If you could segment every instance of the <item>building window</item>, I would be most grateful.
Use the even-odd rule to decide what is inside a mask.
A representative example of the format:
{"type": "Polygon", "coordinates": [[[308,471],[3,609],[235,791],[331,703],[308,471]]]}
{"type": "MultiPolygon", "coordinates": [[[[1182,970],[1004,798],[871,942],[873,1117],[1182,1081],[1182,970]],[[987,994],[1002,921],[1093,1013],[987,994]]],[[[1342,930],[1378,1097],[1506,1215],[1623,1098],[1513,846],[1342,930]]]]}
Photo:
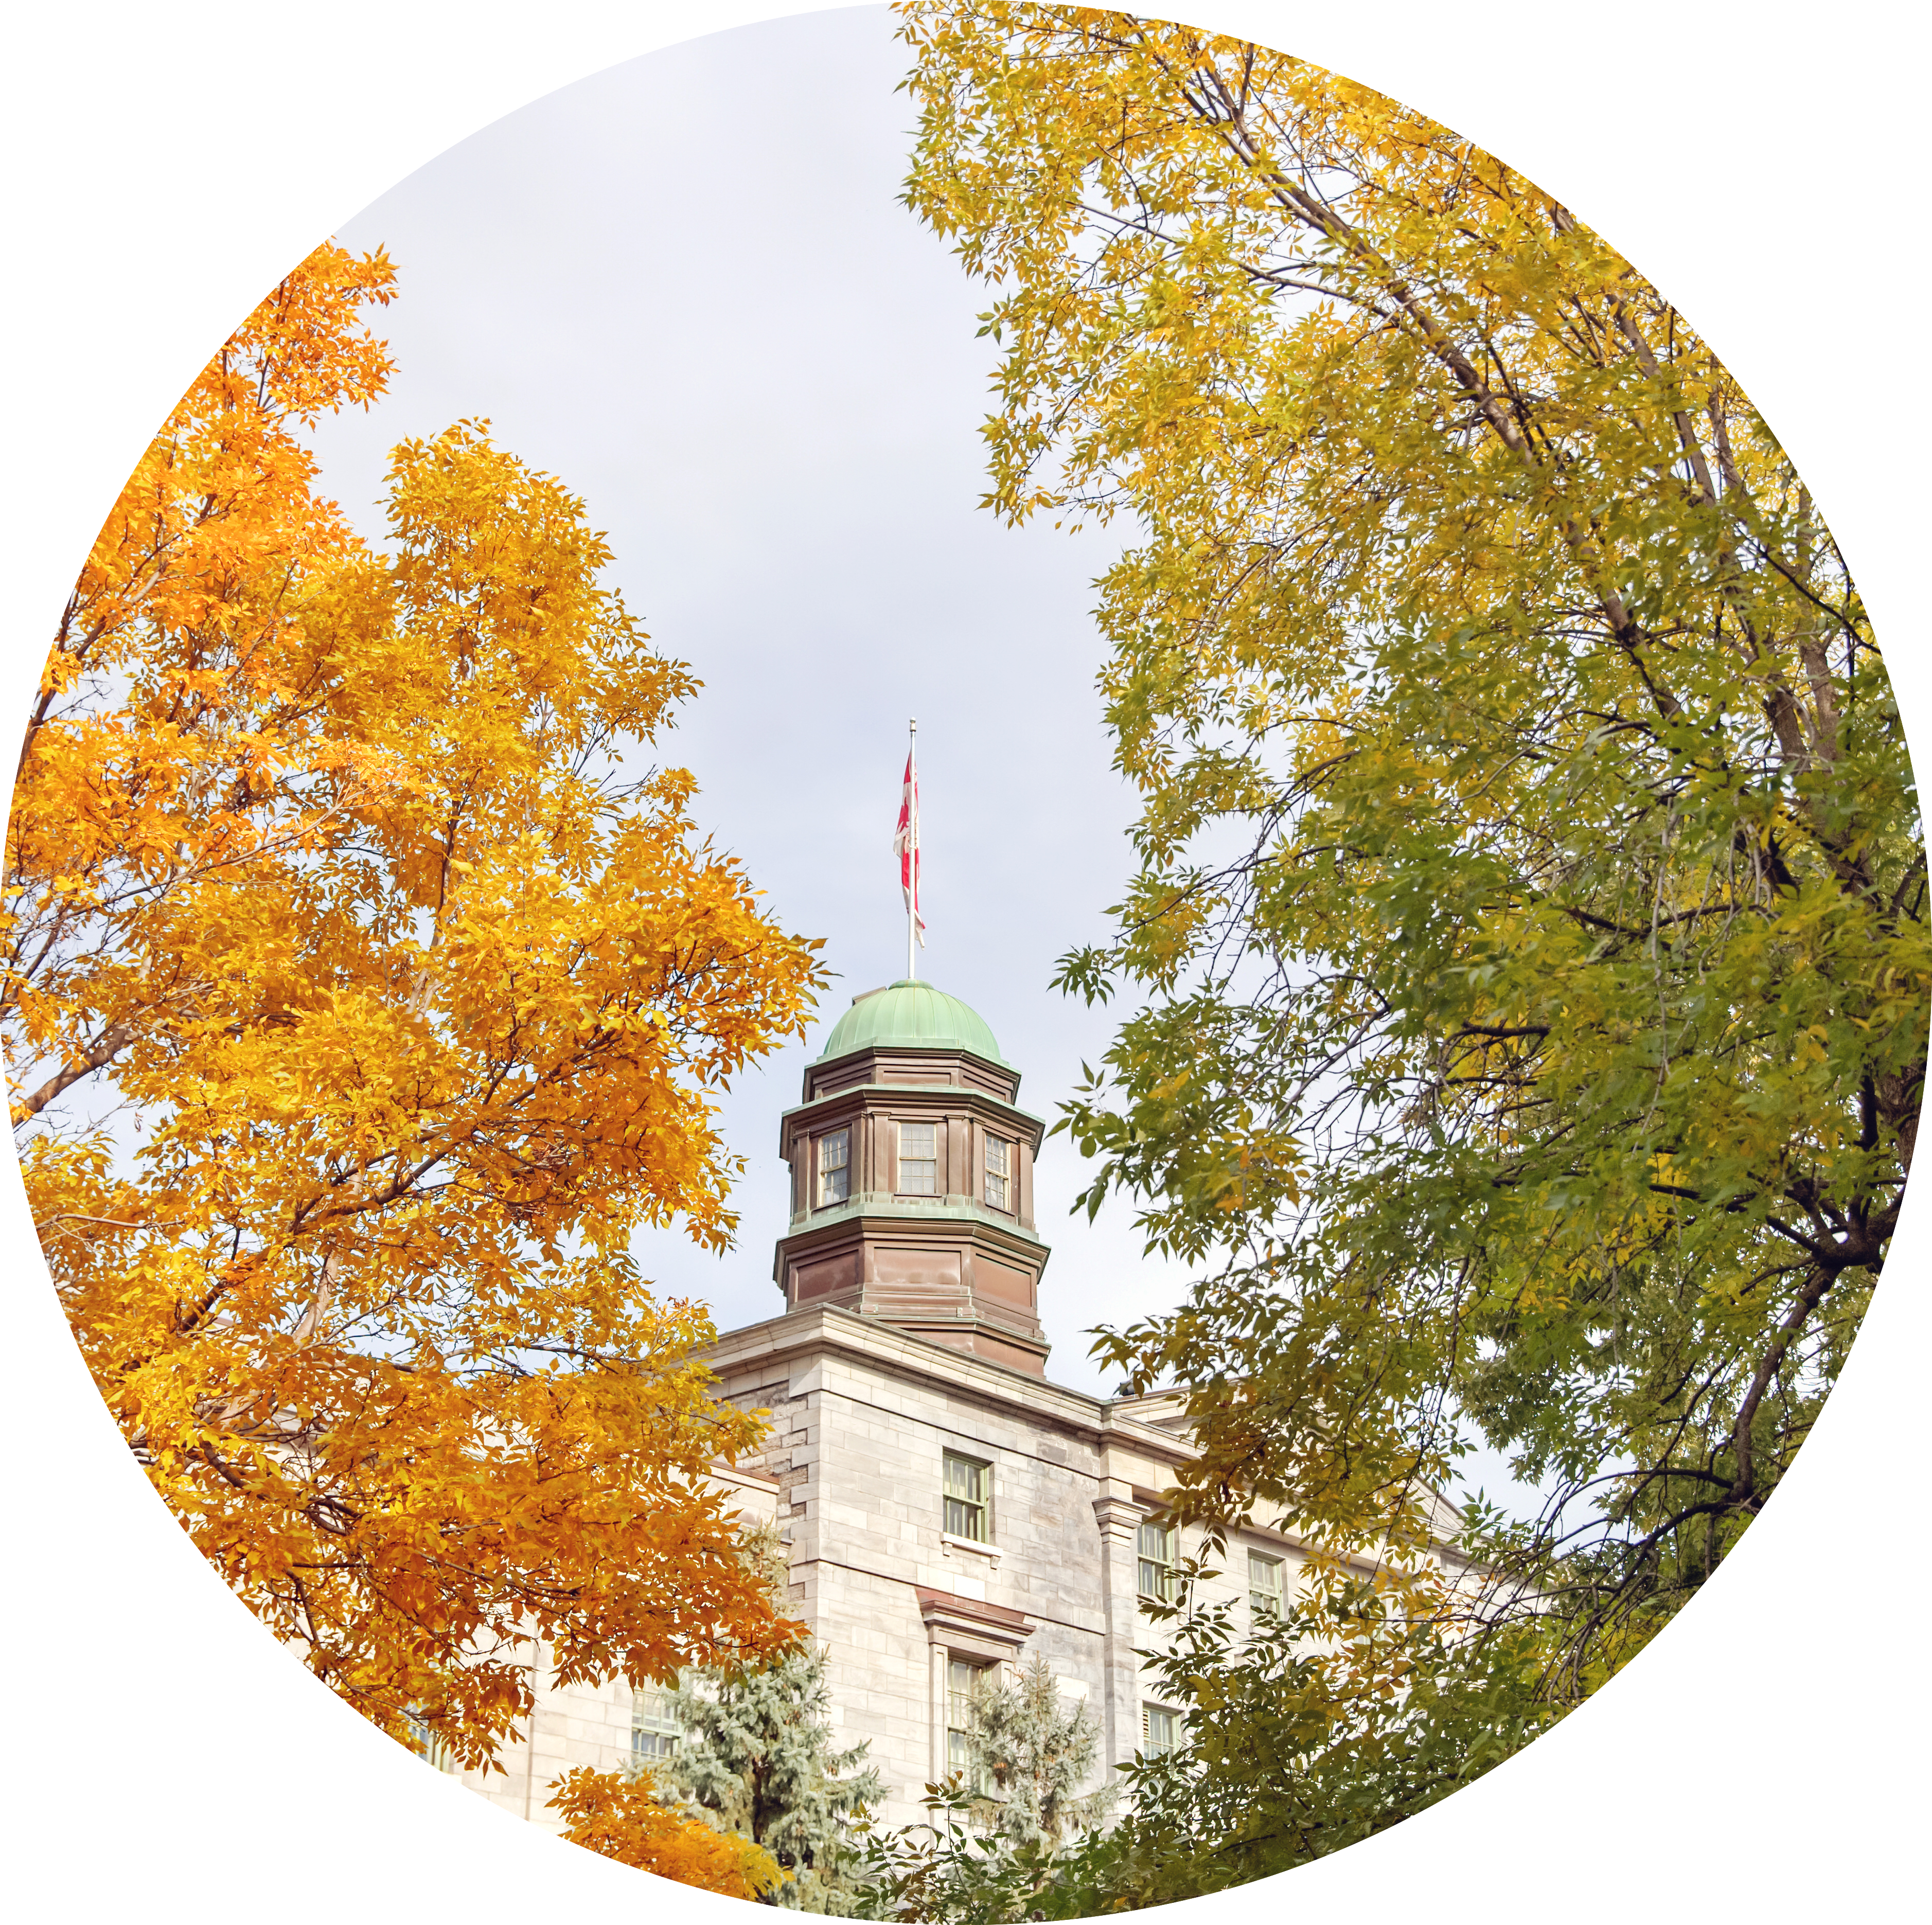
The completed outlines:
{"type": "Polygon", "coordinates": [[[446,1747],[417,1708],[412,1706],[406,1709],[404,1714],[409,1747],[434,1768],[452,1774],[460,1769],[446,1747]]]}
{"type": "Polygon", "coordinates": [[[1282,1614],[1284,1603],[1284,1565],[1281,1559],[1250,1551],[1248,1555],[1249,1600],[1252,1616],[1279,1618],[1282,1614]]]}
{"type": "Polygon", "coordinates": [[[969,1790],[983,1793],[987,1789],[985,1770],[974,1762],[971,1739],[976,1723],[978,1702],[989,1667],[951,1657],[947,1663],[946,1692],[946,1769],[949,1774],[960,1774],[966,1780],[969,1790]]]}
{"type": "Polygon", "coordinates": [[[920,1195],[938,1195],[937,1180],[937,1125],[929,1123],[901,1123],[898,1126],[898,1155],[897,1189],[899,1193],[920,1195]]]}
{"type": "Polygon", "coordinates": [[[988,1206],[1004,1212],[1011,1211],[1009,1200],[1011,1172],[1011,1145],[1006,1140],[989,1136],[986,1140],[984,1198],[988,1206]]]}
{"type": "Polygon", "coordinates": [[[1176,1589],[1177,1532],[1173,1525],[1154,1522],[1142,1522],[1138,1535],[1138,1593],[1143,1601],[1166,1604],[1173,1603],[1176,1589]]]}
{"type": "Polygon", "coordinates": [[[1167,1756],[1178,1749],[1180,1742],[1180,1714],[1174,1710],[1145,1704],[1142,1708],[1142,1736],[1141,1750],[1143,1756],[1151,1759],[1167,1756]]]}
{"type": "Polygon", "coordinates": [[[818,1205],[821,1207],[845,1201],[850,1195],[850,1129],[843,1129],[824,1134],[817,1138],[818,1205]]]}
{"type": "Polygon", "coordinates": [[[990,1543],[990,1465],[948,1451],[944,1457],[944,1530],[946,1534],[977,1543],[990,1543]]]}
{"type": "Polygon", "coordinates": [[[676,1753],[682,1732],[671,1711],[668,1695],[659,1689],[641,1688],[634,1690],[631,1735],[631,1762],[634,1769],[646,1769],[668,1762],[676,1753]]]}

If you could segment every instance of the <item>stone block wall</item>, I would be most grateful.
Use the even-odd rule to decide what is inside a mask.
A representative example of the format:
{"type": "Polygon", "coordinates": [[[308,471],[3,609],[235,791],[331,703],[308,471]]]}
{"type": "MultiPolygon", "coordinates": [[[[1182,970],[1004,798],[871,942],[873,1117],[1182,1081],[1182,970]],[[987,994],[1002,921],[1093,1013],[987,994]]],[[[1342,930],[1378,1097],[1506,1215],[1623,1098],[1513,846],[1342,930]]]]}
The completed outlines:
{"type": "MultiPolygon", "coordinates": [[[[1142,1665],[1168,1634],[1145,1614],[1136,1595],[1138,1524],[1160,1513],[1162,1492],[1192,1446],[1149,1400],[1112,1405],[833,1308],[800,1310],[718,1340],[710,1357],[724,1396],[771,1419],[762,1456],[718,1473],[746,1517],[774,1521],[788,1549],[789,1608],[825,1646],[836,1746],[866,1745],[886,1793],[878,1819],[889,1827],[921,1822],[925,1786],[945,1775],[946,1666],[950,1656],[1012,1668],[1044,1657],[1065,1699],[1083,1703],[1102,1733],[1096,1783],[1141,1749],[1143,1704],[1157,1688],[1142,1665]],[[952,1450],[991,1467],[989,1542],[971,1543],[944,1531],[943,1460],[952,1450]]],[[[504,1748],[501,1774],[464,1774],[480,1795],[548,1829],[560,1829],[546,1801],[553,1780],[574,1765],[614,1770],[630,1756],[632,1693],[623,1680],[598,1688],[556,1687],[538,1666],[534,1745],[520,1736],[504,1748]]],[[[1300,1546],[1277,1533],[1258,1530],[1235,1538],[1198,1595],[1204,1606],[1228,1602],[1238,1628],[1249,1625],[1247,1553],[1250,1546],[1282,1561],[1290,1597],[1304,1564],[1300,1546]]],[[[1184,1561],[1201,1548],[1201,1533],[1186,1527],[1178,1548],[1184,1561]]]]}
{"type": "MultiPolygon", "coordinates": [[[[1131,1651],[1109,1669],[1109,1605],[1096,1502],[1109,1486],[1097,1402],[975,1362],[968,1364],[897,1333],[880,1333],[877,1345],[803,1344],[780,1360],[775,1354],[718,1360],[728,1396],[772,1411],[772,1438],[763,1465],[783,1492],[778,1513],[789,1538],[792,1606],[824,1644],[841,1744],[865,1741],[888,1792],[880,1819],[889,1826],[919,1822],[924,1786],[944,1774],[944,1664],[950,1654],[983,1663],[988,1646],[926,1621],[920,1596],[933,1593],[1018,1616],[1025,1626],[1005,1661],[1010,1666],[1042,1656],[1068,1698],[1080,1702],[1112,1741],[1101,1759],[1130,1758],[1139,1742],[1131,1651]],[[944,1531],[943,1462],[952,1450],[991,1466],[989,1543],[979,1546],[944,1531]]],[[[1152,1630],[1144,1619],[1114,1643],[1128,1646],[1152,1630]]]]}

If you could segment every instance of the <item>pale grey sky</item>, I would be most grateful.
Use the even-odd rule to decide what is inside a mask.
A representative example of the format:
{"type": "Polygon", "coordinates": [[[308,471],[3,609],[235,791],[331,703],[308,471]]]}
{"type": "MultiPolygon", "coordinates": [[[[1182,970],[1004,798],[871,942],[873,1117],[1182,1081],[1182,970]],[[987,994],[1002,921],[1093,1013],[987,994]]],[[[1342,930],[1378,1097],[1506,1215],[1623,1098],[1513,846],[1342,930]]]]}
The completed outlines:
{"type": "MultiPolygon", "coordinates": [[[[992,346],[976,334],[988,295],[898,202],[912,110],[896,87],[908,63],[883,6],[777,20],[691,43],[602,73],[496,123],[402,182],[340,230],[349,245],[387,247],[400,268],[400,298],[378,318],[400,366],[380,407],[330,422],[320,436],[326,487],[375,535],[386,449],[465,416],[489,417],[497,441],[580,493],[616,553],[613,575],[662,648],[692,664],[706,685],[664,748],[698,778],[698,820],[744,862],[788,927],[824,938],[836,982],[823,1012],[904,973],[904,920],[890,847],[909,715],[919,717],[928,940],[920,973],[980,1009],[1022,1077],[1021,1103],[1050,1120],[1118,1019],[1050,989],[1056,958],[1099,934],[1128,869],[1132,795],[1111,766],[1093,681],[1101,658],[1091,585],[1126,532],[1006,528],[979,505],[992,346]]],[[[1114,1388],[1086,1354],[1094,1325],[1126,1323],[1178,1300],[1186,1273],[1142,1255],[1129,1207],[1112,1201],[1094,1225],[1068,1214],[1085,1170],[1064,1138],[1048,1141],[1038,1171],[1039,1228],[1054,1251],[1041,1290],[1053,1379],[1096,1393],[1114,1388]]],[[[662,1288],[707,1300],[722,1329],[777,1314],[771,1247],[785,1226],[776,1126],[824,1031],[742,1078],[722,1105],[729,1141],[746,1159],[738,1249],[720,1261],[668,1234],[640,1240],[645,1271],[662,1288]]],[[[1488,1454],[1468,1468],[1498,1495],[1508,1473],[1488,1454]]]]}
{"type": "MultiPolygon", "coordinates": [[[[400,366],[383,404],[323,428],[324,485],[374,535],[387,448],[466,415],[490,417],[497,441],[579,492],[616,553],[614,577],[661,647],[692,664],[706,685],[665,749],[698,775],[699,820],[743,861],[790,928],[827,939],[832,1021],[854,994],[904,973],[904,922],[890,847],[909,715],[919,717],[928,941],[920,973],[980,1010],[1022,1077],[1022,1104],[1049,1120],[1112,1024],[1048,988],[1056,957],[1096,934],[1126,870],[1130,795],[1112,771],[1091,682],[1100,658],[1090,583],[1114,550],[1112,537],[1006,529],[976,505],[985,487],[980,439],[993,350],[975,331],[987,295],[898,202],[910,108],[895,88],[907,63],[882,7],[775,22],[687,44],[593,77],[496,123],[403,182],[341,230],[348,244],[387,247],[400,267],[400,298],[378,318],[400,366]]],[[[1178,1295],[1180,1273],[1144,1260],[1125,1209],[1090,1227],[1066,1214],[1084,1177],[1064,1138],[1040,1164],[1040,1228],[1054,1249],[1042,1293],[1056,1380],[1100,1390],[1083,1330],[1145,1313],[1178,1295]]],[[[640,1246],[660,1286],[706,1297],[724,1328],[777,1313],[770,1251],[784,1223],[776,1126],[824,1028],[735,1088],[724,1105],[730,1141],[747,1159],[739,1249],[721,1263],[668,1236],[640,1246]]]]}

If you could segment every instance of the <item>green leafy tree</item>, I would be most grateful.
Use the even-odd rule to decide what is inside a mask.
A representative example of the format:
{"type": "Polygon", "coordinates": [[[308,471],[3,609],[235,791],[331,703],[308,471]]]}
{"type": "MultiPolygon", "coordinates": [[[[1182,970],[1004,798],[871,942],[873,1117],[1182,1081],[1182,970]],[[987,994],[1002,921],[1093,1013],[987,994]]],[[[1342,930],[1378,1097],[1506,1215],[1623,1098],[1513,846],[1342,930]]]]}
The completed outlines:
{"type": "Polygon", "coordinates": [[[666,1774],[680,1789],[713,1814],[721,1825],[763,1847],[791,1877],[764,1900],[788,1908],[852,1916],[856,1897],[853,1834],[884,1794],[877,1771],[861,1769],[868,1746],[833,1749],[823,1648],[804,1644],[762,1666],[690,1672],[669,1696],[671,1710],[686,1734],[666,1774]]]}
{"type": "MultiPolygon", "coordinates": [[[[1545,1627],[1533,1616],[1472,1638],[1451,1612],[1414,1615],[1419,1590],[1337,1564],[1323,1567],[1285,1608],[1240,1628],[1229,1604],[1201,1609],[1186,1596],[1150,1612],[1169,1631],[1147,1663],[1150,1692],[1184,1712],[1186,1741],[1173,1752],[1134,1760],[1105,1797],[1062,1806],[1063,1828],[999,1822],[962,1776],[926,1789],[927,1824],[868,1840],[862,1915],[902,1925],[1020,1925],[1022,1921],[1073,1919],[1172,1902],[1285,1870],[1370,1837],[1446,1796],[1532,1738],[1561,1713],[1536,1685],[1549,1654],[1545,1627]],[[1127,1794],[1115,1822],[1100,1829],[1118,1788],[1127,1794]]],[[[1042,1726],[1036,1696],[1015,1691],[1012,1710],[1042,1726]]],[[[996,1742],[975,1747],[986,1763],[1018,1747],[996,1742]]]]}
{"type": "Polygon", "coordinates": [[[1240,1633],[1226,1606],[1183,1615],[1150,1668],[1161,1697],[1184,1711],[1188,1741],[1175,1751],[1128,1766],[1129,1808],[1117,1827],[1070,1855],[1058,1869],[1056,1918],[1159,1904],[1286,1870],[1367,1837],[1447,1795],[1538,1735],[1558,1713],[1535,1686],[1547,1652],[1535,1623],[1509,1623],[1480,1640],[1464,1635],[1450,1616],[1409,1617],[1400,1591],[1338,1570],[1302,1600],[1240,1633]]]}
{"type": "MultiPolygon", "coordinates": [[[[1199,1266],[1186,1305],[1101,1342],[1135,1387],[1185,1383],[1200,1444],[1176,1509],[1212,1521],[1258,1512],[1309,1531],[1334,1557],[1382,1550],[1380,1617],[1354,1612],[1342,1583],[1318,1585],[1309,1630],[1353,1652],[1358,1690],[1409,1693],[1437,1624],[1500,1742],[1515,1743],[1602,1681],[1698,1590],[1774,1491],[1837,1377],[1892,1236],[1917,1129],[1932,980],[1922,843],[1906,745],[1870,624],[1817,505],[1732,376],[1664,295],[1553,197],[1451,132],[1388,98],[1267,48],[1132,15],[987,0],[906,0],[920,123],[908,199],[998,290],[986,329],[1000,349],[989,499],[1006,517],[1130,517],[1143,534],[1100,583],[1106,718],[1144,805],[1112,939],[1065,959],[1068,990],[1136,1006],[1063,1124],[1097,1167],[1085,1201],[1131,1193],[1150,1243],[1199,1266]],[[1444,1590],[1422,1558],[1432,1504],[1472,1426],[1547,1498],[1533,1519],[1471,1517],[1492,1581],[1444,1590]]],[[[1334,1769],[1398,1816],[1443,1782],[1384,1772],[1340,1723],[1334,1769]]],[[[1272,1795],[1238,1756],[1195,1752],[1204,1778],[1272,1795]]],[[[1285,1678],[1268,1643],[1232,1662],[1285,1678]]]]}
{"type": "Polygon", "coordinates": [[[957,1773],[941,1785],[928,1785],[922,1804],[931,1816],[925,1823],[902,1830],[870,1834],[866,1840],[858,1916],[899,1925],[1018,1925],[1022,1920],[1080,1916],[1085,1908],[1076,1900],[1064,1855],[1044,1836],[1024,1843],[974,1822],[983,1801],[957,1773]]]}

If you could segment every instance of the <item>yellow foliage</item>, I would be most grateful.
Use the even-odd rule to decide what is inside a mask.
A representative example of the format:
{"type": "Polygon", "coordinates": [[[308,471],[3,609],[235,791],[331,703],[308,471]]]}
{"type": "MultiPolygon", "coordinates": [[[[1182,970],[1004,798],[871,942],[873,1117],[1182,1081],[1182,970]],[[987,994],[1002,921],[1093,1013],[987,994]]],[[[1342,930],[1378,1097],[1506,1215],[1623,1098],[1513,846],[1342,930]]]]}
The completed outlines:
{"type": "Polygon", "coordinates": [[[364,544],[314,488],[303,424],[379,393],[389,364],[358,314],[392,295],[389,263],[323,247],[247,321],[186,395],[117,501],[64,613],[22,753],[8,836],[0,1006],[27,1188],[47,1259],[94,1378],[157,1487],[240,1594],[337,1690],[392,1732],[413,1707],[456,1757],[480,1764],[528,1705],[527,1637],[542,1637],[562,1680],[664,1676],[682,1664],[776,1648],[791,1633],[745,1563],[706,1468],[752,1445],[760,1420],[716,1402],[691,1352],[712,1333],[698,1308],[654,1301],[628,1255],[635,1231],[675,1222],[716,1249],[734,1227],[711,1090],[802,1025],[820,977],[814,950],[762,915],[747,877],[695,835],[686,772],[634,768],[696,682],[658,652],[599,575],[610,556],[576,499],[464,423],[393,453],[387,553],[364,544]]]}
{"type": "Polygon", "coordinates": [[[565,1836],[569,1841],[632,1867],[691,1885],[742,1899],[757,1900],[774,1891],[788,1878],[768,1852],[749,1839],[716,1828],[700,1817],[667,1801],[649,1781],[579,1768],[559,1780],[550,1803],[568,1819],[565,1836]]]}

